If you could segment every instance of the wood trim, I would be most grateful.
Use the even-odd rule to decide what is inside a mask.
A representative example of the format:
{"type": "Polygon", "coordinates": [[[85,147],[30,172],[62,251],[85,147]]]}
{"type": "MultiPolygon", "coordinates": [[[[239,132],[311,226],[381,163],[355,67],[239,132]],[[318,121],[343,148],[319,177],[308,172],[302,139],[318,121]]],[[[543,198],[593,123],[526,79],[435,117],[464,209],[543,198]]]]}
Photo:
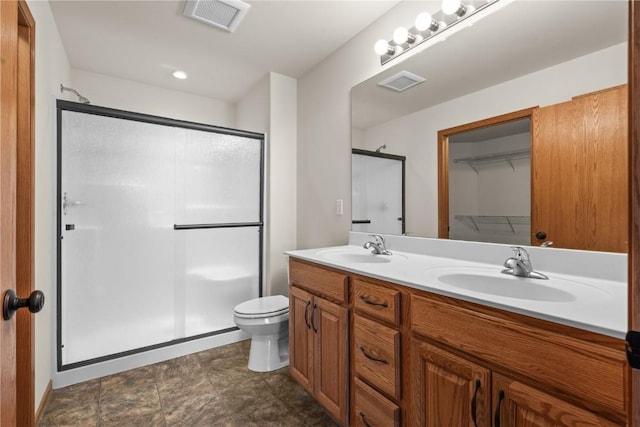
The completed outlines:
{"type": "Polygon", "coordinates": [[[52,381],[50,380],[46,388],[35,415],[35,426],[40,425],[41,420],[47,405],[49,401],[50,396],[52,392],[52,381]]]}
{"type": "Polygon", "coordinates": [[[437,140],[438,142],[438,238],[449,238],[449,167],[449,146],[448,141],[449,135],[445,129],[438,132],[437,140]]]}
{"type": "Polygon", "coordinates": [[[521,110],[473,122],[438,131],[438,135],[437,139],[438,149],[438,238],[449,238],[449,182],[448,178],[449,158],[449,147],[448,140],[450,136],[460,133],[506,123],[532,116],[533,112],[537,107],[533,107],[521,110]]]}
{"type": "MultiPolygon", "coordinates": [[[[629,293],[628,298],[629,328],[633,330],[640,330],[640,173],[639,137],[640,133],[640,94],[638,90],[640,83],[640,41],[638,37],[640,30],[640,7],[636,7],[635,1],[629,1],[629,104],[629,170],[634,172],[630,173],[629,198],[629,216],[630,220],[629,233],[629,293]]],[[[629,369],[628,380],[625,385],[628,410],[628,426],[640,426],[640,370],[629,369]]]]}
{"type": "MultiPolygon", "coordinates": [[[[17,107],[17,152],[16,225],[17,229],[16,242],[16,291],[19,296],[24,297],[30,294],[34,289],[34,272],[35,268],[34,255],[35,205],[34,197],[35,191],[34,165],[35,161],[35,122],[34,118],[35,104],[35,22],[25,1],[21,0],[18,3],[18,46],[17,107]]],[[[17,396],[17,425],[28,426],[35,426],[35,322],[32,314],[26,310],[19,310],[16,315],[16,324],[17,380],[16,384],[17,396]]]]}

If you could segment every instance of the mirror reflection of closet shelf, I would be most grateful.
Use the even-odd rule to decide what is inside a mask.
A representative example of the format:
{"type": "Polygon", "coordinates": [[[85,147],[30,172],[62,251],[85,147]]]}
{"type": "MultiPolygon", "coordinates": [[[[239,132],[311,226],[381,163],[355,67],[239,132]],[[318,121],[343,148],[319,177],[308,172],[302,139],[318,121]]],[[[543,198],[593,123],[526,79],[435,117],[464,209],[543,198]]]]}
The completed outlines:
{"type": "Polygon", "coordinates": [[[466,164],[474,170],[478,175],[479,173],[477,166],[482,165],[500,162],[507,162],[515,172],[515,167],[512,160],[526,159],[531,157],[531,149],[522,149],[507,152],[495,153],[488,155],[474,156],[454,159],[454,163],[459,164],[466,164]]]}
{"type": "Polygon", "coordinates": [[[516,234],[516,226],[529,226],[531,222],[530,216],[501,216],[479,215],[455,215],[455,219],[474,229],[477,232],[481,232],[480,227],[482,225],[503,225],[505,231],[509,231],[514,234],[516,234]]]}

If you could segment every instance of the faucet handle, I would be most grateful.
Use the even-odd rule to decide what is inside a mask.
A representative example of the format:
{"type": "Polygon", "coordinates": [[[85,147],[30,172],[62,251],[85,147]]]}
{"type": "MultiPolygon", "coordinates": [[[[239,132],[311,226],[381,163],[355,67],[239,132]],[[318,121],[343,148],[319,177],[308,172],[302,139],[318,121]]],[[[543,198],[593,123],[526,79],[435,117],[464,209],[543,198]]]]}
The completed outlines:
{"type": "Polygon", "coordinates": [[[384,244],[384,239],[381,235],[375,234],[370,234],[369,236],[375,239],[377,244],[384,244]]]}
{"type": "Polygon", "coordinates": [[[523,257],[526,259],[530,258],[529,257],[527,250],[520,246],[512,246],[511,249],[514,250],[516,258],[517,257],[523,257]]]}

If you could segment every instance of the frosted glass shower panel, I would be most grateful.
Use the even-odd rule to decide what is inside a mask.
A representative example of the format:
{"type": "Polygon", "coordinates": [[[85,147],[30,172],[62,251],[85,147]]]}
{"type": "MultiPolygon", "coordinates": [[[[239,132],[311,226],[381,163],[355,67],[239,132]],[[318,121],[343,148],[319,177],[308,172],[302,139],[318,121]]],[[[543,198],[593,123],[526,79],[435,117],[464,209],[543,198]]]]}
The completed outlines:
{"type": "Polygon", "coordinates": [[[179,129],[128,120],[63,110],[61,116],[60,175],[61,208],[59,213],[61,232],[59,265],[61,277],[60,337],[61,364],[66,365],[173,340],[174,332],[173,292],[174,280],[173,189],[174,141],[181,138],[179,129]]]}
{"type": "Polygon", "coordinates": [[[261,209],[262,140],[238,136],[187,129],[184,140],[178,143],[176,150],[176,220],[178,224],[214,224],[237,223],[256,223],[261,221],[261,209]]]}
{"type": "Polygon", "coordinates": [[[371,232],[386,234],[403,234],[403,161],[369,155],[354,154],[352,156],[352,231],[371,232]]]}
{"type": "MultiPolygon", "coordinates": [[[[185,277],[184,296],[185,336],[192,336],[235,327],[233,319],[233,308],[240,303],[259,296],[260,272],[260,227],[239,227],[192,230],[182,230],[176,233],[183,242],[182,247],[177,249],[176,256],[183,257],[185,277]]],[[[178,259],[177,264],[183,262],[178,259]]]]}

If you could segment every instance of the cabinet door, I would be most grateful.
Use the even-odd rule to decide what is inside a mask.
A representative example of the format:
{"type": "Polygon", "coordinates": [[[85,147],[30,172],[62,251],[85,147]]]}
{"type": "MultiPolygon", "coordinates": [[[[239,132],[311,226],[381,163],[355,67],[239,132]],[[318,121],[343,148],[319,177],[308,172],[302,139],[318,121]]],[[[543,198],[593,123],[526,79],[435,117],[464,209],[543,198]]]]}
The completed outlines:
{"type": "Polygon", "coordinates": [[[290,286],[289,299],[290,308],[289,311],[289,332],[290,360],[289,369],[291,376],[303,386],[309,393],[313,393],[312,385],[313,383],[313,344],[314,334],[311,327],[310,318],[313,305],[313,295],[295,286],[290,286]]]}
{"type": "Polygon", "coordinates": [[[545,232],[547,240],[554,242],[554,247],[615,252],[627,252],[628,181],[627,164],[628,141],[627,124],[627,86],[614,88],[578,97],[571,101],[541,108],[534,110],[532,118],[532,246],[542,243],[535,236],[537,232],[545,232]]]}
{"type": "Polygon", "coordinates": [[[490,427],[490,371],[472,362],[452,354],[432,345],[418,341],[413,342],[411,356],[413,369],[412,382],[413,405],[412,422],[413,426],[425,426],[434,427],[449,426],[490,427]]]}
{"type": "Polygon", "coordinates": [[[316,297],[313,306],[312,329],[316,330],[314,347],[314,394],[318,402],[337,420],[346,426],[347,420],[348,398],[348,309],[320,298],[316,297]]]}
{"type": "Polygon", "coordinates": [[[493,374],[494,427],[539,427],[608,426],[616,426],[619,425],[602,418],[588,411],[535,389],[497,374],[493,374]]]}

